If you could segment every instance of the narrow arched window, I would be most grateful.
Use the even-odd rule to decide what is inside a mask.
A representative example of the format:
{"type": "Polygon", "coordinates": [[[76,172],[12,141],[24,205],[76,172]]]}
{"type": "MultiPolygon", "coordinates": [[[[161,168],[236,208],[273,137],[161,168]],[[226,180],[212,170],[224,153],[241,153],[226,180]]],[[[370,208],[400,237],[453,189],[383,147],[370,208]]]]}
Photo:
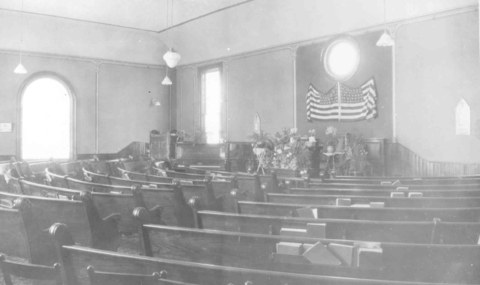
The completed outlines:
{"type": "Polygon", "coordinates": [[[73,158],[73,129],[74,107],[74,97],[68,85],[61,79],[55,76],[49,75],[35,76],[26,82],[21,92],[20,107],[21,105],[20,118],[20,155],[22,159],[68,159],[73,158]]]}

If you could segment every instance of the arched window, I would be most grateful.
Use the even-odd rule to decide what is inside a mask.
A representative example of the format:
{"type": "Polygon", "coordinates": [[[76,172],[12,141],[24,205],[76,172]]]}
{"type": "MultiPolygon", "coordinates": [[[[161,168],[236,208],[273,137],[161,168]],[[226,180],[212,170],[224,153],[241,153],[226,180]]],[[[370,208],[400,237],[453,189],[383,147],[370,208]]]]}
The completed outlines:
{"type": "Polygon", "coordinates": [[[35,75],[25,82],[20,94],[20,157],[23,159],[47,159],[51,158],[60,159],[69,159],[74,157],[74,133],[73,129],[74,115],[74,108],[75,104],[72,92],[65,80],[53,74],[45,73],[35,75]]]}

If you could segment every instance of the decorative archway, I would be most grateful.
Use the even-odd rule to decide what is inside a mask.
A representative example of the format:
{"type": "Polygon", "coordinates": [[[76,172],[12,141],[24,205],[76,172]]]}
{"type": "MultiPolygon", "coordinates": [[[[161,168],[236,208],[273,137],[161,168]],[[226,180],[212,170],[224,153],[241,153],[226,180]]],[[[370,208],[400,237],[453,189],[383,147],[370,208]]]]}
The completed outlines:
{"type": "Polygon", "coordinates": [[[29,77],[22,85],[20,89],[17,103],[18,109],[17,126],[17,155],[22,159],[71,159],[75,157],[75,96],[73,90],[67,80],[57,74],[50,72],[40,72],[29,77]]]}

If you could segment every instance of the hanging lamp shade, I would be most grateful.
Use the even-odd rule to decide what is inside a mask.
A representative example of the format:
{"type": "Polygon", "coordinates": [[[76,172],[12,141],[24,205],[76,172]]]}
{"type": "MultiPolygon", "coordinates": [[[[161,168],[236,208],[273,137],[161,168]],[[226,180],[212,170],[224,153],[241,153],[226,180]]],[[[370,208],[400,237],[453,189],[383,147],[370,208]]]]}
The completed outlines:
{"type": "Polygon", "coordinates": [[[162,84],[163,85],[172,85],[172,82],[168,76],[167,74],[166,77],[163,79],[162,84]]]}
{"type": "Polygon", "coordinates": [[[386,47],[393,46],[395,43],[393,39],[391,37],[387,32],[388,31],[384,31],[384,32],[380,38],[377,42],[376,45],[382,47],[386,47]]]}
{"type": "Polygon", "coordinates": [[[181,58],[181,55],[178,53],[172,48],[166,52],[163,57],[166,63],[170,68],[174,68],[178,63],[181,58]]]}
{"type": "Polygon", "coordinates": [[[20,62],[16,68],[15,67],[14,73],[17,74],[26,74],[27,72],[26,68],[25,68],[21,62],[20,62]]]}

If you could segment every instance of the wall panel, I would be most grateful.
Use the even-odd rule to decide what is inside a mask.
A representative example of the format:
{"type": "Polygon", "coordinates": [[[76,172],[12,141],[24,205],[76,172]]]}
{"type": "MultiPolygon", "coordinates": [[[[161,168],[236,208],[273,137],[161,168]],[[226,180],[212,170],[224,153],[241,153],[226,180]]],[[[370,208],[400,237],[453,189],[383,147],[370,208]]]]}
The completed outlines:
{"type": "Polygon", "coordinates": [[[105,64],[100,67],[99,102],[99,153],[116,153],[133,141],[149,142],[149,132],[152,130],[158,130],[164,132],[169,130],[170,122],[170,117],[169,110],[170,106],[169,97],[169,87],[161,85],[161,81],[165,75],[165,69],[146,68],[105,64]],[[154,98],[160,100],[162,106],[152,106],[150,101],[154,98]]]}
{"type": "Polygon", "coordinates": [[[254,115],[258,112],[261,119],[262,129],[267,132],[273,134],[285,127],[293,128],[293,54],[291,49],[284,49],[283,50],[275,51],[243,58],[234,59],[229,62],[228,85],[228,126],[229,131],[228,138],[231,141],[249,141],[247,137],[253,133],[253,123],[254,115]]]}
{"type": "Polygon", "coordinates": [[[480,141],[476,136],[480,118],[479,45],[478,12],[469,12],[463,14],[405,25],[400,27],[397,32],[397,45],[396,49],[397,57],[397,114],[399,142],[427,160],[472,163],[480,161],[480,141]],[[461,98],[465,98],[471,109],[472,135],[468,136],[455,136],[455,107],[461,98]]]}

